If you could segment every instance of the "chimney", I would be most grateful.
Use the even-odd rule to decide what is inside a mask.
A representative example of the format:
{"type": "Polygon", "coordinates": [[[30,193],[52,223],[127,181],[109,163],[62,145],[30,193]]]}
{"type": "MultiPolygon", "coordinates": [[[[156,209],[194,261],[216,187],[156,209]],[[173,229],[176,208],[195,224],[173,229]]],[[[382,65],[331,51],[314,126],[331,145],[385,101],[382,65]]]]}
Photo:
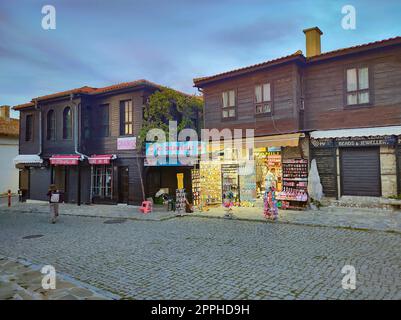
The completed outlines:
{"type": "Polygon", "coordinates": [[[8,120],[10,119],[10,106],[6,105],[2,105],[4,106],[0,106],[0,118],[8,120]]]}
{"type": "Polygon", "coordinates": [[[323,35],[322,31],[317,27],[306,29],[302,31],[305,33],[306,41],[306,57],[312,57],[321,54],[321,35],[323,35]]]}

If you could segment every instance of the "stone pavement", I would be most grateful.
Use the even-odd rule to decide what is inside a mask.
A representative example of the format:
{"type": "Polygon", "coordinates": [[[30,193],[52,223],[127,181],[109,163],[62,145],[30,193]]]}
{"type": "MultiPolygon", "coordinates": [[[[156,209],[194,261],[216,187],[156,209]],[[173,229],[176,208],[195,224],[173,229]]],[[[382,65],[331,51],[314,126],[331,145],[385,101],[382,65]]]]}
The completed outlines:
{"type": "MultiPolygon", "coordinates": [[[[397,232],[401,233],[401,211],[396,211],[380,209],[356,208],[346,208],[334,207],[323,207],[319,210],[307,210],[303,211],[287,210],[279,210],[278,223],[288,223],[315,226],[335,227],[361,229],[384,231],[397,232]]],[[[240,220],[261,221],[266,221],[263,212],[263,208],[233,208],[234,219],[240,220]]],[[[208,211],[192,213],[191,216],[222,218],[224,217],[224,209],[219,207],[212,208],[208,211]]]]}
{"type": "MultiPolygon", "coordinates": [[[[319,210],[307,210],[303,211],[285,210],[280,210],[279,215],[278,223],[289,223],[316,226],[336,227],[375,230],[395,232],[401,232],[401,211],[394,211],[382,209],[356,208],[333,207],[323,207],[319,210]]],[[[167,212],[163,206],[156,206],[153,212],[149,214],[144,214],[140,213],[137,206],[117,205],[83,205],[79,206],[72,204],[60,204],[60,216],[68,215],[106,218],[115,219],[125,219],[138,220],[161,221],[171,219],[176,217],[175,212],[167,212]]],[[[29,213],[40,213],[49,215],[48,203],[16,203],[10,208],[4,206],[0,208],[0,212],[29,213]]],[[[262,207],[256,207],[252,208],[233,208],[234,219],[240,220],[257,221],[265,221],[262,207]]],[[[225,212],[223,208],[219,206],[203,212],[196,212],[190,215],[195,217],[216,218],[223,218],[225,212]]]]}
{"type": "Polygon", "coordinates": [[[401,235],[397,233],[355,230],[340,228],[314,227],[280,223],[268,223],[187,217],[172,219],[160,222],[145,220],[123,220],[115,224],[105,224],[110,219],[78,216],[63,216],[58,224],[50,224],[45,214],[1,212],[0,217],[0,255],[24,259],[40,265],[52,264],[59,274],[66,274],[82,282],[118,295],[124,299],[356,299],[401,299],[401,235]],[[356,290],[346,290],[341,287],[344,275],[341,271],[345,265],[354,266],[356,271],[356,290]],[[43,236],[26,239],[30,234],[43,236]]]}
{"type": "MultiPolygon", "coordinates": [[[[155,210],[150,214],[142,214],[139,210],[139,206],[123,205],[103,205],[99,204],[93,205],[83,205],[79,206],[75,204],[69,204],[60,204],[60,216],[66,215],[91,217],[112,218],[120,218],[136,220],[140,220],[161,221],[175,217],[175,213],[166,211],[163,206],[155,207],[155,210]]],[[[40,213],[49,215],[49,206],[48,202],[36,201],[35,202],[23,203],[18,202],[13,204],[12,207],[0,206],[0,212],[29,213],[40,213]]]]}
{"type": "Polygon", "coordinates": [[[56,289],[44,290],[41,284],[43,276],[40,271],[40,266],[35,265],[26,261],[15,259],[11,259],[4,256],[0,255],[0,300],[102,300],[117,299],[118,296],[104,291],[100,292],[99,290],[62,275],[56,274],[56,289]]]}

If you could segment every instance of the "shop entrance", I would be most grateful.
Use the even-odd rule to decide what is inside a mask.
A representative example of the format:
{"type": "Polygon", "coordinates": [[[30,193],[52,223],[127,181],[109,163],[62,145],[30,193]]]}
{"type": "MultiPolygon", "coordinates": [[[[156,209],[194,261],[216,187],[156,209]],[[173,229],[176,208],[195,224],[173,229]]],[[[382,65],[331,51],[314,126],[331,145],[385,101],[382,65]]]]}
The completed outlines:
{"type": "Polygon", "coordinates": [[[278,192],[282,190],[282,153],[280,147],[267,147],[265,148],[259,148],[255,150],[256,174],[256,184],[257,198],[263,198],[265,191],[265,185],[266,177],[269,171],[273,173],[275,177],[276,181],[276,188],[278,192]]]}
{"type": "Polygon", "coordinates": [[[378,197],[381,196],[381,185],[380,162],[380,153],[379,147],[369,147],[365,148],[340,148],[341,174],[341,195],[358,196],[374,196],[378,197]]]}
{"type": "Polygon", "coordinates": [[[67,196],[67,191],[66,189],[67,183],[66,184],[67,179],[66,168],[65,166],[54,166],[52,172],[53,176],[52,178],[52,182],[56,185],[57,189],[64,193],[65,198],[63,199],[67,202],[68,201],[67,196]]]}
{"type": "Polygon", "coordinates": [[[118,202],[121,203],[128,203],[129,187],[129,171],[128,167],[123,166],[125,167],[119,167],[118,170],[118,202]]]}
{"type": "Polygon", "coordinates": [[[238,169],[238,165],[232,164],[224,164],[221,166],[222,182],[222,198],[225,199],[228,195],[230,192],[234,203],[239,203],[240,197],[238,169]]]}
{"type": "Polygon", "coordinates": [[[30,173],[29,168],[25,168],[18,171],[20,172],[20,176],[18,177],[20,178],[19,187],[21,191],[22,201],[26,201],[27,198],[28,200],[30,196],[29,193],[29,186],[30,182],[29,181],[30,177],[30,173]]]}

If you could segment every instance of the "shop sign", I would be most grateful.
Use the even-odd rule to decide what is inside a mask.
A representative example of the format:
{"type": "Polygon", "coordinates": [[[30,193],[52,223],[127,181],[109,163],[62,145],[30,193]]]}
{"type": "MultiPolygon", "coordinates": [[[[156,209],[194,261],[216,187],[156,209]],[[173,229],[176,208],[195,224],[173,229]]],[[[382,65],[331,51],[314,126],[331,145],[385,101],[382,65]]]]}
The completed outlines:
{"type": "Polygon", "coordinates": [[[185,141],[179,142],[175,141],[175,142],[150,143],[146,143],[146,151],[145,166],[183,166],[187,165],[191,166],[197,162],[199,155],[205,152],[205,144],[201,142],[197,141],[185,141]],[[182,159],[189,160],[183,163],[182,159]]]}
{"type": "Polygon", "coordinates": [[[79,159],[80,161],[80,156],[78,155],[54,155],[49,159],[51,165],[78,165],[79,159]]]}
{"type": "Polygon", "coordinates": [[[311,139],[311,143],[313,147],[318,148],[343,147],[360,147],[375,146],[386,145],[395,146],[397,142],[397,136],[375,136],[373,137],[352,137],[338,138],[316,139],[311,139]]]}
{"type": "Polygon", "coordinates": [[[135,150],[136,148],[136,137],[125,137],[121,138],[117,138],[117,150],[135,150]]]}

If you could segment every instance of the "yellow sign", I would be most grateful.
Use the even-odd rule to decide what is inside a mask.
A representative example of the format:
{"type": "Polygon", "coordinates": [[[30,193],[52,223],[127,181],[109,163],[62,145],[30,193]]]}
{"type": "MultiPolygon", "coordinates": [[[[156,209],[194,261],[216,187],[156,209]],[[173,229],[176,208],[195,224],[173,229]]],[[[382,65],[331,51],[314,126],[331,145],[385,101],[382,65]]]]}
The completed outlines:
{"type": "Polygon", "coordinates": [[[184,174],[182,173],[177,173],[177,185],[178,187],[176,188],[180,189],[184,189],[184,184],[183,180],[184,178],[184,174]]]}

